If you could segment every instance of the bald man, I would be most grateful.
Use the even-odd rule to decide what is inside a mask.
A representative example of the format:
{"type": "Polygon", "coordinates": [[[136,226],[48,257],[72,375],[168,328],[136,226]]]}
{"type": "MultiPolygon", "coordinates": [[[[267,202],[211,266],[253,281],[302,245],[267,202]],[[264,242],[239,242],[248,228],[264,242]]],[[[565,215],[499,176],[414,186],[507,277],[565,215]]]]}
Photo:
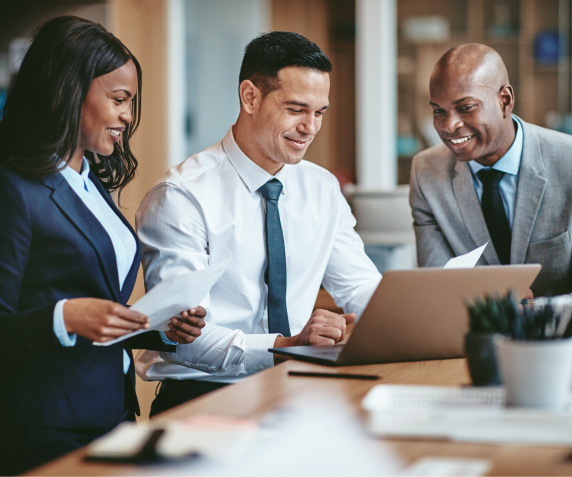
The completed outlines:
{"type": "Polygon", "coordinates": [[[572,171],[572,137],[528,123],[512,114],[515,100],[504,63],[496,51],[484,45],[466,44],[450,50],[441,57],[434,69],[430,81],[430,103],[433,109],[434,126],[443,143],[419,153],[413,160],[410,187],[410,203],[414,220],[419,266],[442,266],[452,257],[466,253],[489,242],[478,265],[541,263],[542,270],[531,287],[535,295],[572,293],[571,267],[572,171]]]}

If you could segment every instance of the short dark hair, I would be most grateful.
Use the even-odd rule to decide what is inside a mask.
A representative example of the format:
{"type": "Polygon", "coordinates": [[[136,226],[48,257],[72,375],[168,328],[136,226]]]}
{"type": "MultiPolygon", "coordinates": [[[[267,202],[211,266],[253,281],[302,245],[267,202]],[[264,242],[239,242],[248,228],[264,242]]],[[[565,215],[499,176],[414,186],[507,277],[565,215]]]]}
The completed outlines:
{"type": "Polygon", "coordinates": [[[17,73],[11,80],[4,108],[3,118],[0,122],[0,166],[6,165],[25,176],[41,176],[58,171],[59,162],[72,156],[79,142],[82,106],[93,80],[117,69],[132,59],[137,71],[138,89],[132,104],[133,121],[126,125],[122,140],[115,145],[114,152],[109,156],[97,156],[89,151],[84,152],[94,174],[101,179],[106,190],[121,189],[134,178],[137,165],[137,161],[130,149],[129,142],[140,121],[142,72],[139,63],[127,48],[113,35],[100,25],[78,17],[64,16],[47,21],[38,29],[17,73]]]}
{"type": "Polygon", "coordinates": [[[317,45],[301,35],[293,32],[275,31],[259,35],[246,46],[239,77],[239,84],[248,79],[254,83],[261,91],[264,96],[279,88],[278,74],[281,69],[292,66],[306,68],[328,73],[332,71],[332,66],[330,60],[317,45]]]}

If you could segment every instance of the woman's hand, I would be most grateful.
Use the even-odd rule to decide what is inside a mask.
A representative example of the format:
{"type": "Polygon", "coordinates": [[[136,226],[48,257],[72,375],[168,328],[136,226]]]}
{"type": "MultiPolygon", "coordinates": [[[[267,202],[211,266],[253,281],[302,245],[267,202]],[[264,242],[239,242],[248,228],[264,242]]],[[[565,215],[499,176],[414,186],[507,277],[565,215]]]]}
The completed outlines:
{"type": "Polygon", "coordinates": [[[173,317],[169,325],[170,330],[165,333],[168,339],[179,344],[185,344],[192,343],[197,337],[201,335],[201,330],[205,325],[204,317],[206,316],[206,310],[201,306],[182,312],[182,318],[173,317]]]}
{"type": "Polygon", "coordinates": [[[63,312],[66,329],[69,334],[76,334],[97,342],[106,342],[137,330],[149,328],[149,321],[148,317],[120,304],[107,300],[92,298],[69,299],[64,303],[63,312]]]}

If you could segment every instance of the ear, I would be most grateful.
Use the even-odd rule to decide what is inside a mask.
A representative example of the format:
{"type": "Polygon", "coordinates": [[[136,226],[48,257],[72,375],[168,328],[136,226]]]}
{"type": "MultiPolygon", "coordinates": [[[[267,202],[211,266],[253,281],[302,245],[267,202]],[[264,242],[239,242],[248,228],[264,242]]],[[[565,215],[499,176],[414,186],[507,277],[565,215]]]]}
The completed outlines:
{"type": "Polygon", "coordinates": [[[509,117],[512,113],[514,106],[514,101],[515,101],[513,88],[509,85],[504,85],[499,92],[499,98],[501,107],[503,114],[503,118],[509,117]]]}
{"type": "Polygon", "coordinates": [[[259,106],[262,98],[262,94],[258,87],[250,80],[243,80],[239,87],[239,94],[242,108],[244,109],[246,113],[251,115],[255,113],[259,106]]]}

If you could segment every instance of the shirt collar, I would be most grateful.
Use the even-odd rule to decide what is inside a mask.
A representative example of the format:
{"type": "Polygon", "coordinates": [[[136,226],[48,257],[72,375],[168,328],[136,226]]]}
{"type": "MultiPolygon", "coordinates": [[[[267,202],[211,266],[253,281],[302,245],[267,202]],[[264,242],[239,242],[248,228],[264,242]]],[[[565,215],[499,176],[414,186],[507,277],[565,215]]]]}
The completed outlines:
{"type": "Polygon", "coordinates": [[[248,189],[251,193],[255,192],[267,182],[272,179],[276,178],[281,182],[283,186],[281,194],[285,194],[285,181],[287,173],[288,164],[285,164],[277,174],[273,176],[255,163],[245,155],[236,142],[234,138],[233,132],[231,127],[223,139],[222,144],[225,152],[229,160],[248,189]]]}
{"type": "MultiPolygon", "coordinates": [[[[63,167],[59,172],[65,177],[67,181],[80,187],[80,188],[84,188],[87,183],[90,170],[89,164],[86,158],[84,156],[82,162],[81,172],[79,173],[70,167],[63,167]]],[[[60,166],[62,166],[65,164],[63,160],[60,166]]]]}
{"type": "Polygon", "coordinates": [[[520,166],[523,147],[523,130],[519,119],[513,115],[512,117],[517,129],[513,143],[507,152],[491,167],[486,167],[475,161],[470,161],[469,165],[473,174],[476,175],[481,169],[493,169],[498,170],[507,174],[518,175],[520,166]]]}

